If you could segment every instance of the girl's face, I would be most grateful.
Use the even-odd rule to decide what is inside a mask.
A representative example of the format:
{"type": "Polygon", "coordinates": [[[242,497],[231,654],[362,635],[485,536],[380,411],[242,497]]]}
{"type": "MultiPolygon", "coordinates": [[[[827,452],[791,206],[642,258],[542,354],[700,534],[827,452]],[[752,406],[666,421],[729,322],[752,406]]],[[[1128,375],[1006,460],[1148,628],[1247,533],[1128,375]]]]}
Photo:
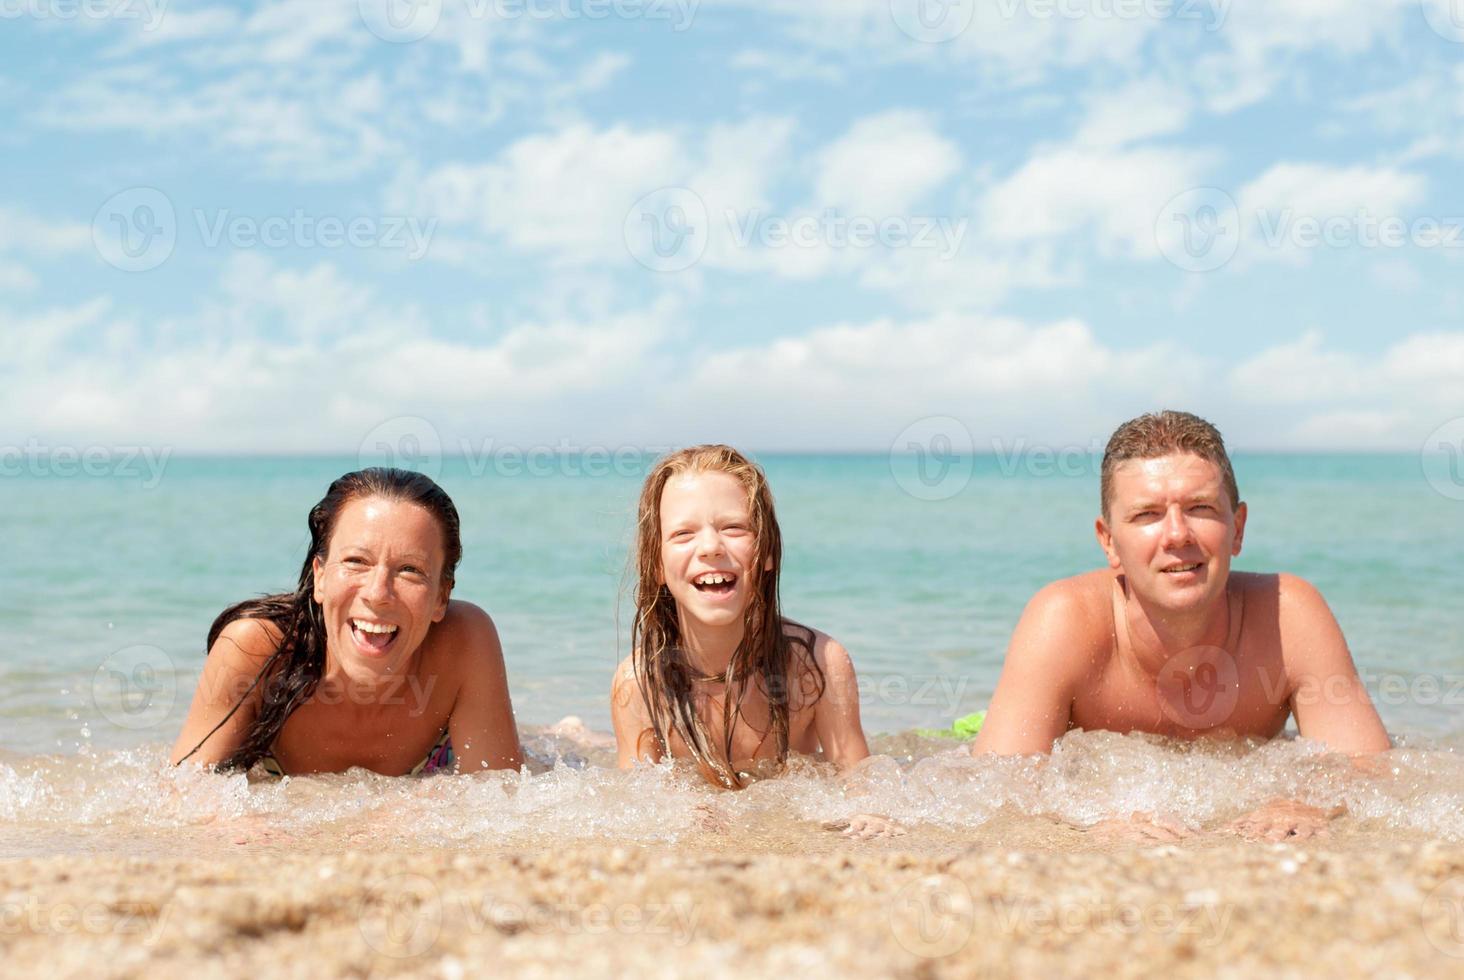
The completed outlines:
{"type": "Polygon", "coordinates": [[[314,561],[315,600],[321,604],[327,632],[328,651],[354,681],[367,682],[400,672],[423,642],[432,624],[445,618],[450,589],[441,579],[445,558],[442,528],[427,509],[412,503],[372,496],[350,500],[340,510],[324,559],[314,561]]]}
{"type": "Polygon", "coordinates": [[[748,491],[736,478],[724,472],[708,472],[684,472],[671,477],[663,488],[660,503],[660,578],[672,594],[683,617],[709,628],[741,625],[754,579],[752,572],[758,547],[752,527],[748,491]]]}

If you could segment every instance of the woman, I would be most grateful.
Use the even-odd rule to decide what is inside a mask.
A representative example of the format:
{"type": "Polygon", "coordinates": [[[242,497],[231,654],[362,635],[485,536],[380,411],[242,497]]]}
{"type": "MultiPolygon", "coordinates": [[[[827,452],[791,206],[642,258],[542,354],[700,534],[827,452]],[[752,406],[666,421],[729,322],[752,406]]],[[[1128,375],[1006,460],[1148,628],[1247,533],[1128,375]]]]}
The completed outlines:
{"type": "Polygon", "coordinates": [[[391,776],[455,767],[460,773],[520,766],[522,753],[513,716],[501,648],[491,619],[474,604],[449,600],[461,551],[458,514],[448,495],[428,477],[403,470],[372,468],[338,478],[308,516],[311,542],[296,592],[240,602],[219,615],[209,633],[207,662],[171,759],[211,764],[225,771],[247,771],[257,763],[278,774],[337,772],[358,766],[391,776]]]}

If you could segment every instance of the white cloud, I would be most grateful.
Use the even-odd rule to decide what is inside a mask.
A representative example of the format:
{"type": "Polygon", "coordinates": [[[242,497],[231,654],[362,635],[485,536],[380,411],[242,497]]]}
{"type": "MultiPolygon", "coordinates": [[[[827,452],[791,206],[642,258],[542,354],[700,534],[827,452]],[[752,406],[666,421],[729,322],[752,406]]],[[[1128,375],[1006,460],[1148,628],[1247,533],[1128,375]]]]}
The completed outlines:
{"type": "Polygon", "coordinates": [[[987,191],[983,207],[983,235],[1003,241],[1016,242],[1059,238],[1082,230],[1092,232],[1103,255],[1124,254],[1150,258],[1157,254],[1154,225],[1166,202],[1179,193],[1197,185],[1207,158],[1199,152],[1145,148],[1122,150],[1075,147],[1062,147],[1038,152],[1016,172],[987,191]]]}
{"type": "Polygon", "coordinates": [[[980,447],[1022,439],[1088,442],[1094,418],[1122,417],[1132,403],[1151,407],[1192,393],[1203,375],[1204,361],[1162,345],[1122,351],[1101,343],[1086,324],[1072,319],[1035,327],[1011,318],[948,314],[911,322],[880,320],[863,324],[839,324],[757,346],[707,354],[689,381],[698,398],[697,422],[710,431],[730,433],[749,445],[777,448],[878,448],[922,416],[949,415],[963,420],[980,447]]]}
{"type": "Polygon", "coordinates": [[[76,222],[45,220],[28,213],[0,205],[0,252],[13,251],[50,257],[85,252],[92,247],[90,227],[76,222]]]}
{"type": "Polygon", "coordinates": [[[1185,129],[1193,111],[1193,100],[1184,90],[1170,81],[1156,77],[1134,81],[1115,89],[1102,92],[1089,98],[1087,115],[1073,140],[1077,145],[1101,148],[1119,147],[1142,139],[1175,133],[1185,129]]]}
{"type": "Polygon", "coordinates": [[[817,157],[816,201],[819,205],[836,207],[847,214],[879,218],[911,214],[914,207],[945,182],[961,166],[961,155],[955,144],[939,133],[930,115],[921,112],[898,110],[858,119],[846,133],[821,150],[817,157]]]}
{"type": "Polygon", "coordinates": [[[1231,369],[1227,380],[1237,405],[1264,409],[1265,426],[1253,434],[1254,444],[1279,448],[1416,449],[1424,437],[1441,423],[1464,412],[1464,332],[1413,333],[1376,355],[1327,347],[1322,333],[1312,330],[1295,341],[1283,343],[1248,358],[1231,369]]]}
{"type": "Polygon", "coordinates": [[[1382,222],[1389,220],[1411,222],[1415,216],[1411,213],[1424,199],[1428,184],[1423,177],[1395,169],[1363,166],[1340,167],[1313,163],[1279,162],[1240,189],[1237,200],[1248,245],[1242,250],[1242,263],[1272,259],[1300,262],[1321,247],[1380,247],[1374,242],[1383,240],[1382,222]]]}
{"type": "Polygon", "coordinates": [[[0,412],[23,437],[91,443],[142,441],[196,451],[350,451],[378,423],[397,416],[420,416],[440,421],[455,432],[508,434],[525,441],[610,439],[626,416],[585,410],[585,398],[630,405],[658,364],[658,351],[677,323],[678,308],[670,299],[589,322],[567,319],[511,322],[477,337],[443,337],[412,306],[391,306],[372,286],[348,281],[329,263],[305,272],[281,269],[253,256],[229,264],[215,294],[190,316],[137,326],[103,298],[30,316],[0,314],[16,338],[0,350],[0,363],[14,382],[0,389],[0,412]],[[314,421],[303,427],[297,419],[307,405],[314,421]]]}

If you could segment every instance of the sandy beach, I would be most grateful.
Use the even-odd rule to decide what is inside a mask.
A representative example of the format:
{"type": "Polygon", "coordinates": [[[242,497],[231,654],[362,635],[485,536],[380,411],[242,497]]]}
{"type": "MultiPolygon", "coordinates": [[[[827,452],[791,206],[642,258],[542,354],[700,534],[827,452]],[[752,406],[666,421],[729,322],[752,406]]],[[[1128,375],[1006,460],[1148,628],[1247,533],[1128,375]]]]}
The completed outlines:
{"type": "Polygon", "coordinates": [[[1213,833],[1158,847],[1117,840],[1010,813],[973,832],[918,831],[894,840],[851,842],[821,828],[753,840],[712,829],[658,845],[581,842],[566,847],[363,850],[321,840],[305,846],[226,826],[183,836],[170,854],[163,839],[134,843],[143,857],[105,857],[78,839],[77,853],[4,862],[0,943],[8,975],[180,978],[223,975],[464,977],[485,971],[524,977],[837,975],[849,977],[1104,976],[1444,976],[1464,970],[1464,844],[1348,829],[1345,818],[1329,839],[1293,844],[1252,843],[1213,833]]]}

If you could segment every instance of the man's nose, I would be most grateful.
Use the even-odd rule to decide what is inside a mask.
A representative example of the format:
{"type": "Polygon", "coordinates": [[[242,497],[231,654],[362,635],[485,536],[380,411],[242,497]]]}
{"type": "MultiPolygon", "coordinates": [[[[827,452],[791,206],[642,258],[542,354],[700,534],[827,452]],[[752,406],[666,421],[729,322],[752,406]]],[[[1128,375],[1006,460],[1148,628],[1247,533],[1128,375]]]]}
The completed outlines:
{"type": "Polygon", "coordinates": [[[1167,543],[1187,544],[1192,539],[1192,530],[1181,506],[1176,504],[1166,510],[1164,526],[1164,537],[1167,543]]]}

